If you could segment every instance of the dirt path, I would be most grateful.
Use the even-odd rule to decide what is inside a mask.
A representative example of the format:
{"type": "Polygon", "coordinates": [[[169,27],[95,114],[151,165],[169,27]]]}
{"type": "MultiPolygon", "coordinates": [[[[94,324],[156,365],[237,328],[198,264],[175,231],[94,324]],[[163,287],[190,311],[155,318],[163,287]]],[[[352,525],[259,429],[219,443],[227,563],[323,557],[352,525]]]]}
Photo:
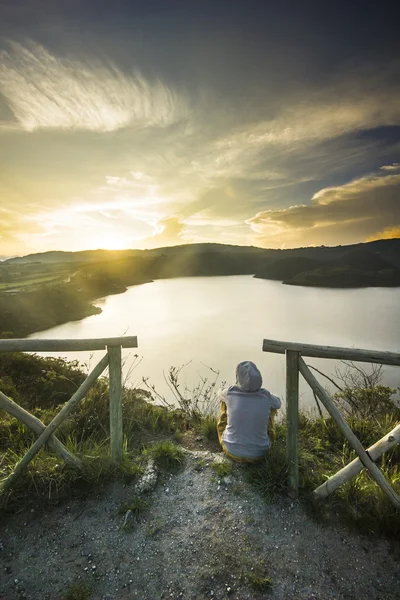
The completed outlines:
{"type": "Polygon", "coordinates": [[[111,600],[137,598],[141,600],[172,599],[257,599],[261,598],[338,600],[369,599],[398,600],[400,596],[399,546],[383,540],[369,540],[339,527],[325,527],[308,518],[300,505],[285,499],[267,506],[243,480],[243,466],[235,465],[233,474],[219,483],[210,465],[216,460],[225,460],[221,454],[185,450],[186,458],[181,471],[158,483],[154,490],[143,495],[149,502],[149,507],[134,520],[128,517],[126,528],[121,527],[125,518],[117,513],[121,503],[132,501],[135,486],[115,483],[99,495],[44,511],[29,511],[9,518],[0,524],[0,600],[58,600],[66,597],[72,600],[111,600]]]}

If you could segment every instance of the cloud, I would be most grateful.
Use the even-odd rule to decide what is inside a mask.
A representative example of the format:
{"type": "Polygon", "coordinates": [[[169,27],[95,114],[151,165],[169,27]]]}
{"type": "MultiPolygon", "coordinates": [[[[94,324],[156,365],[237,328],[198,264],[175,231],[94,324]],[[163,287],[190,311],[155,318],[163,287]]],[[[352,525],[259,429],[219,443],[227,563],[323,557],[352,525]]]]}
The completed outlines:
{"type": "Polygon", "coordinates": [[[59,128],[69,130],[85,130],[107,132],[129,126],[166,126],[185,118],[187,114],[187,102],[172,89],[159,80],[152,81],[146,80],[139,72],[128,76],[112,64],[103,64],[97,61],[83,61],[57,57],[51,54],[42,46],[32,43],[27,47],[12,41],[10,51],[1,51],[0,56],[0,89],[15,117],[24,130],[31,131],[40,128],[59,128]]]}
{"type": "Polygon", "coordinates": [[[399,225],[393,226],[388,227],[383,230],[378,232],[369,238],[368,239],[367,241],[372,241],[380,239],[387,239],[400,238],[400,223],[399,225]]]}
{"type": "Polygon", "coordinates": [[[394,164],[382,166],[381,169],[387,171],[391,171],[400,170],[400,163],[392,163],[394,164]]]}
{"type": "MultiPolygon", "coordinates": [[[[1,254],[4,256],[13,256],[18,255],[24,252],[27,253],[30,251],[29,245],[24,242],[24,234],[31,234],[36,235],[40,233],[41,229],[37,224],[25,220],[24,215],[17,210],[8,209],[0,206],[0,242],[1,254]]],[[[0,197],[4,197],[6,194],[10,197],[15,198],[11,191],[0,183],[0,197]]]]}
{"type": "Polygon", "coordinates": [[[325,188],[314,194],[310,204],[301,204],[278,210],[269,210],[260,212],[246,221],[257,235],[257,239],[264,245],[272,244],[278,247],[282,244],[296,245],[300,244],[309,245],[354,243],[363,239],[378,239],[380,230],[389,231],[400,222],[400,204],[398,200],[400,191],[400,174],[392,174],[385,176],[372,175],[354,180],[341,186],[325,188]]]}
{"type": "Polygon", "coordinates": [[[149,248],[152,247],[158,247],[188,243],[190,240],[185,237],[185,227],[181,215],[176,216],[172,216],[161,219],[155,224],[156,228],[156,232],[150,239],[146,240],[145,247],[149,248]]]}

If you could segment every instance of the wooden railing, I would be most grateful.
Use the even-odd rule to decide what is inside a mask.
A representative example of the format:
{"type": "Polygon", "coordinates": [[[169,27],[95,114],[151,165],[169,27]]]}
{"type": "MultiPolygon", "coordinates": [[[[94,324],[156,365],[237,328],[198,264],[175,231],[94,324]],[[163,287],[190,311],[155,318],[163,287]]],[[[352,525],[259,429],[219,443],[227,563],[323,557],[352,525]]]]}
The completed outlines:
{"type": "Polygon", "coordinates": [[[298,495],[299,481],[298,426],[299,420],[299,372],[303,376],[321,402],[351,446],[356,452],[359,458],[342,469],[314,491],[315,497],[326,497],[341,485],[353,477],[365,467],[372,477],[395,506],[400,509],[400,497],[387,481],[374,461],[386,451],[400,441],[400,424],[378,442],[366,450],[350,428],[327,392],[320,384],[304,361],[303,356],[333,359],[341,359],[389,365],[400,365],[400,354],[398,353],[359,349],[322,346],[263,339],[263,351],[286,354],[286,403],[288,480],[289,490],[292,495],[298,495]]]}
{"type": "Polygon", "coordinates": [[[122,399],[122,375],[121,348],[134,348],[138,347],[136,335],[130,337],[65,340],[37,339],[22,339],[0,340],[0,352],[14,352],[18,351],[39,352],[55,352],[107,350],[106,354],[92,370],[76,392],[47,426],[38,419],[22,408],[0,391],[0,409],[7,411],[33,430],[39,436],[25,455],[17,464],[14,470],[0,485],[0,493],[8,490],[12,484],[44,445],[48,443],[60,457],[78,468],[82,466],[80,460],[69,452],[54,434],[58,428],[75,408],[105,369],[109,367],[110,437],[111,457],[114,462],[120,462],[123,452],[122,399]]]}

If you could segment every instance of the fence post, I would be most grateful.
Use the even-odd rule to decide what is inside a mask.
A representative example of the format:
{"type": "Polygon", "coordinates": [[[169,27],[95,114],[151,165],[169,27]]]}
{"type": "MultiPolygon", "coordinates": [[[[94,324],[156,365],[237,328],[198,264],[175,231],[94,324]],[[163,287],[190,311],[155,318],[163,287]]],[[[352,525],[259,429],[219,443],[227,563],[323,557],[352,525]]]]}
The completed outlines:
{"type": "Polygon", "coordinates": [[[289,493],[292,496],[298,496],[299,480],[298,455],[298,434],[299,412],[299,352],[291,350],[286,350],[286,409],[287,435],[286,439],[287,447],[288,483],[289,493]]]}
{"type": "Polygon", "coordinates": [[[107,346],[109,358],[109,382],[110,404],[110,434],[111,458],[113,462],[118,462],[122,459],[123,451],[123,435],[122,412],[122,374],[121,351],[121,346],[107,346]]]}

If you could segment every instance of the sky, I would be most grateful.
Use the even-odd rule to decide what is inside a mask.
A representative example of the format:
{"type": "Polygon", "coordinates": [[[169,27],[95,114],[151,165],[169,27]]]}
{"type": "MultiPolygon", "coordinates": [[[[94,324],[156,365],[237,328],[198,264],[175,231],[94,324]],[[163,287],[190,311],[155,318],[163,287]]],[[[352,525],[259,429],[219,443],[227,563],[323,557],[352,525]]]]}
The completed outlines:
{"type": "Polygon", "coordinates": [[[273,248],[349,244],[381,238],[400,237],[400,43],[394,2],[353,2],[194,0],[0,0],[0,257],[54,250],[149,248],[186,243],[215,242],[273,248]]]}

